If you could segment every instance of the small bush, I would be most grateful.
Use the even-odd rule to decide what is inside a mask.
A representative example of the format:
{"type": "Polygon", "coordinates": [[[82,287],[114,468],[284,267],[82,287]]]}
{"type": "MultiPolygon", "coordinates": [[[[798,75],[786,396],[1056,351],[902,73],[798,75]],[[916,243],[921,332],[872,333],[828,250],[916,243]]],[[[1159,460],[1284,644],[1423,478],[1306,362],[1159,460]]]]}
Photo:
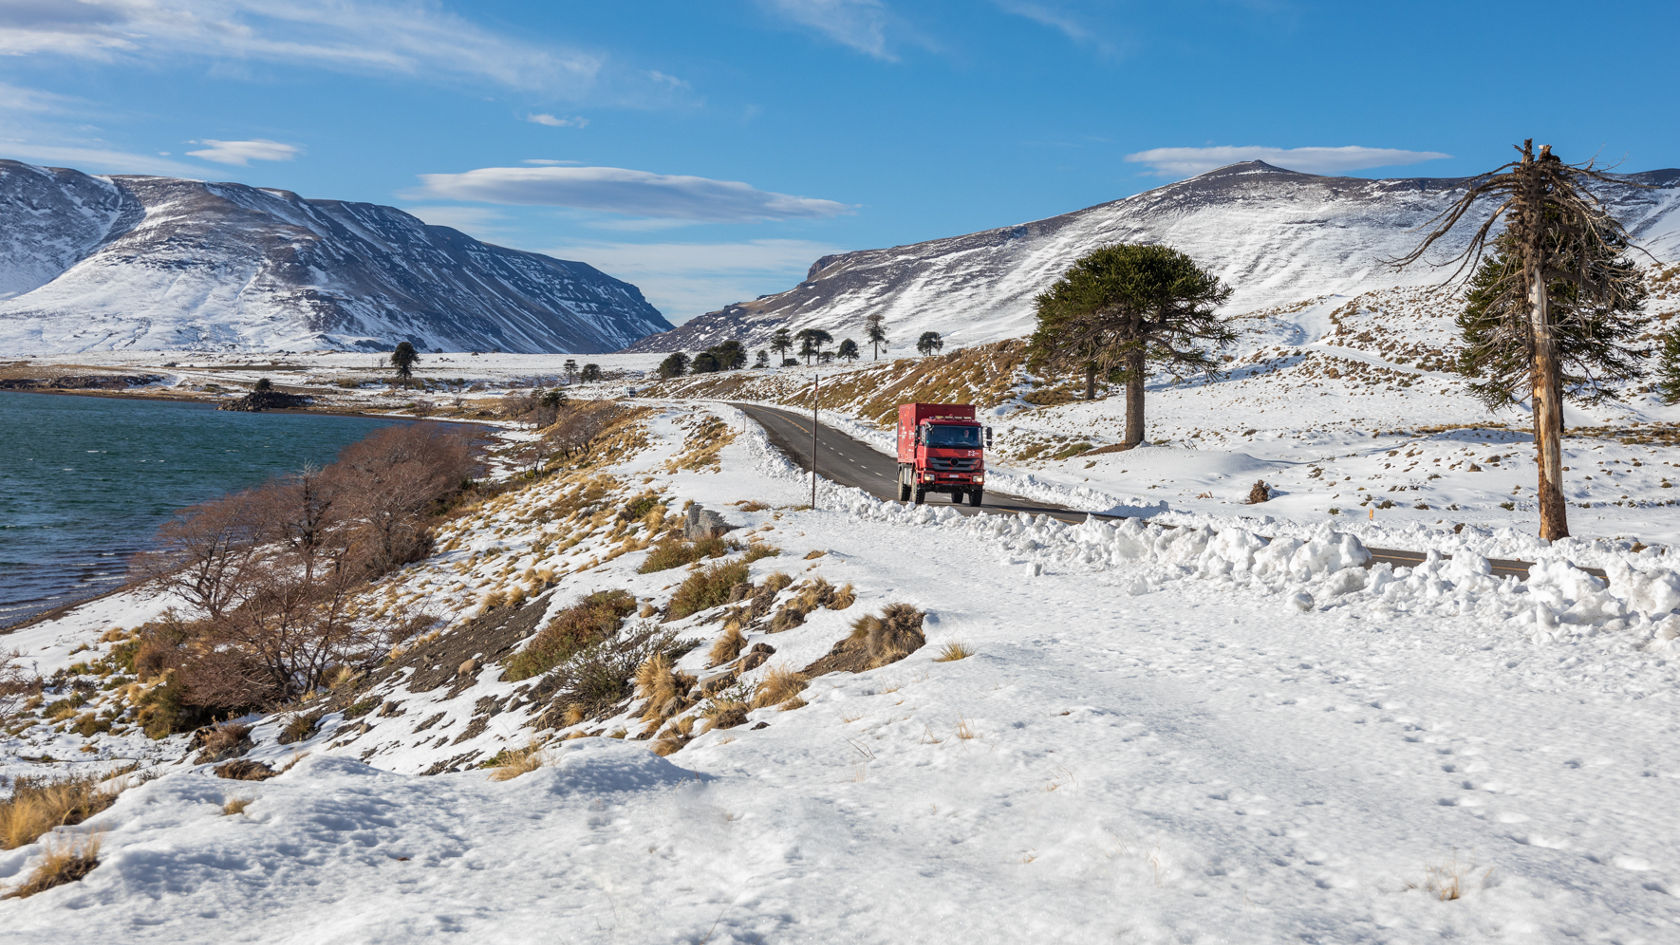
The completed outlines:
{"type": "Polygon", "coordinates": [[[54,887],[79,880],[92,871],[99,864],[98,853],[102,839],[96,834],[85,834],[65,837],[46,845],[42,861],[22,886],[6,894],[5,898],[25,898],[54,887]]]}
{"type": "Polygon", "coordinates": [[[253,745],[250,735],[250,727],[242,724],[226,723],[213,726],[194,734],[194,747],[201,750],[195,761],[200,764],[219,762],[248,751],[253,745]]]}
{"type": "MultiPolygon", "coordinates": [[[[657,657],[671,663],[688,650],[688,645],[677,643],[673,634],[659,631],[656,626],[644,624],[634,630],[605,639],[580,652],[553,672],[559,683],[557,702],[564,706],[562,724],[575,724],[587,718],[601,718],[615,713],[620,705],[634,696],[641,668],[657,657]]],[[[688,684],[692,685],[692,677],[681,676],[688,684]]]]}
{"type": "Polygon", "coordinates": [[[1270,486],[1261,479],[1252,486],[1246,501],[1247,504],[1260,504],[1269,501],[1273,496],[1273,492],[1270,486]]]}
{"type": "Polygon", "coordinates": [[[276,739],[279,744],[290,744],[306,740],[314,735],[318,727],[320,718],[317,714],[302,713],[295,716],[289,720],[276,739]]]}
{"type": "Polygon", "coordinates": [[[764,543],[754,542],[749,545],[744,558],[745,562],[750,563],[769,557],[778,555],[782,552],[780,548],[764,543]]]}
{"type": "Polygon", "coordinates": [[[30,697],[40,692],[42,685],[41,680],[23,668],[21,654],[13,653],[0,654],[0,728],[9,725],[15,713],[21,709],[30,697]]]}
{"type": "Polygon", "coordinates": [[[658,495],[651,493],[645,493],[630,500],[620,509],[619,516],[626,521],[635,522],[643,519],[651,512],[661,504],[658,495]]]}
{"type": "Polygon", "coordinates": [[[144,734],[151,739],[161,739],[177,733],[191,731],[212,721],[206,709],[191,704],[187,698],[185,686],[171,674],[159,684],[146,691],[138,701],[137,720],[144,734]]]}
{"type": "Polygon", "coordinates": [[[666,620],[681,619],[707,609],[729,603],[734,587],[748,582],[748,567],[745,562],[737,561],[710,566],[695,572],[686,579],[674,594],[667,608],[666,620]]]}
{"type": "Polygon", "coordinates": [[[712,696],[700,710],[699,715],[707,721],[706,731],[736,727],[743,723],[752,707],[752,693],[745,684],[737,684],[712,696]]]}
{"type": "Polygon", "coordinates": [[[866,616],[854,622],[849,642],[863,647],[867,657],[866,667],[872,669],[898,661],[925,644],[925,637],[921,628],[925,614],[908,604],[896,603],[886,606],[880,617],[866,616]]]}
{"type": "Polygon", "coordinates": [[[653,573],[693,563],[703,559],[720,557],[733,550],[732,545],[718,536],[693,542],[668,539],[654,545],[639,569],[639,573],[653,573]]]}
{"type": "Polygon", "coordinates": [[[523,649],[508,659],[504,679],[517,681],[541,675],[592,645],[615,634],[625,619],[636,610],[635,597],[627,591],[614,589],[591,594],[578,603],[562,611],[523,649]]]}
{"type": "Polygon", "coordinates": [[[0,804],[0,849],[13,849],[31,843],[55,827],[76,825],[110,806],[122,787],[102,788],[100,775],[72,775],[58,780],[21,777],[15,780],[12,795],[0,804]]]}

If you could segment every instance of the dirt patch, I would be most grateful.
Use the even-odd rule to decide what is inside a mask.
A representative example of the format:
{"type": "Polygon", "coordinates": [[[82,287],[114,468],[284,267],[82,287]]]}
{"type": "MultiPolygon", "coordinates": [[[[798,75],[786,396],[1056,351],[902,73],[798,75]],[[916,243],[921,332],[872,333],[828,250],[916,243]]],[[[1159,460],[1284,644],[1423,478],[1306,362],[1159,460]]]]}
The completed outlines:
{"type": "Polygon", "coordinates": [[[274,777],[279,773],[266,763],[258,761],[240,759],[221,764],[212,769],[216,776],[234,780],[259,781],[274,777]]]}
{"type": "Polygon", "coordinates": [[[552,591],[546,591],[520,604],[496,608],[474,619],[464,626],[418,644],[378,671],[382,680],[412,667],[413,674],[405,686],[413,693],[428,692],[449,684],[451,698],[476,683],[477,673],[459,671],[471,660],[476,659],[475,668],[496,663],[513,653],[529,637],[535,633],[547,610],[552,591]]]}

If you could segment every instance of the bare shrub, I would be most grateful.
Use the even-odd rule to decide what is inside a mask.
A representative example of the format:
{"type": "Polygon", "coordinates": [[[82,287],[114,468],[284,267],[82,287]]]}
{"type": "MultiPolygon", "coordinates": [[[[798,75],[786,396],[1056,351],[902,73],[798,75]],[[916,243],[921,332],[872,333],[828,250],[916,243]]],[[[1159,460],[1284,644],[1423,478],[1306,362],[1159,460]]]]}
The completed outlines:
{"type": "Polygon", "coordinates": [[[1262,480],[1260,480],[1253,484],[1246,500],[1246,504],[1259,504],[1270,500],[1273,496],[1273,491],[1269,485],[1262,480]]]}
{"type": "Polygon", "coordinates": [[[180,596],[203,614],[214,618],[238,604],[246,591],[246,579],[259,569],[258,547],[263,537],[262,503],[254,489],[203,503],[180,512],[158,531],[156,550],[136,557],[136,566],[141,575],[180,596]]]}
{"type": "Polygon", "coordinates": [[[99,864],[98,853],[102,838],[97,834],[69,835],[47,844],[40,862],[23,885],[6,894],[4,898],[25,898],[54,887],[79,880],[92,871],[99,864]]]}
{"type": "Polygon", "coordinates": [[[636,610],[635,597],[625,590],[609,590],[594,593],[556,615],[533,639],[527,646],[508,659],[504,676],[509,681],[528,679],[548,671],[592,644],[612,636],[622,624],[623,620],[636,610]]]}
{"type": "Polygon", "coordinates": [[[0,728],[10,725],[14,716],[32,696],[41,691],[42,683],[39,677],[24,668],[21,653],[0,653],[0,728]]]}
{"type": "Polygon", "coordinates": [[[433,514],[479,467],[471,434],[442,424],[418,423],[386,428],[345,449],[334,467],[335,475],[342,478],[349,515],[357,521],[367,548],[364,554],[373,573],[380,575],[417,559],[430,551],[429,527],[433,514]]]}

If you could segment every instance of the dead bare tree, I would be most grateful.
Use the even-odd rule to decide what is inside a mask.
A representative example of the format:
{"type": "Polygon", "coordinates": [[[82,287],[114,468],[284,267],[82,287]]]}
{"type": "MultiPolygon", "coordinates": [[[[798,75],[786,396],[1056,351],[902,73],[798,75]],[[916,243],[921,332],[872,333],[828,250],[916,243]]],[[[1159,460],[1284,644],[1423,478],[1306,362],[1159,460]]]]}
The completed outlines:
{"type": "Polygon", "coordinates": [[[261,503],[255,492],[247,491],[200,504],[181,512],[159,530],[157,549],[139,557],[135,563],[141,575],[172,591],[207,616],[215,618],[240,601],[246,577],[257,559],[257,547],[263,536],[263,516],[257,508],[261,503]]]}
{"type": "Polygon", "coordinates": [[[1478,288],[1487,298],[1501,300],[1493,307],[1526,312],[1526,328],[1510,341],[1527,347],[1537,465],[1541,537],[1552,541],[1569,535],[1562,485],[1563,375],[1558,323],[1552,311],[1555,293],[1566,292],[1572,304],[1585,310],[1626,308],[1639,292],[1638,277],[1632,266],[1604,264],[1617,258],[1630,241],[1625,230],[1590,189],[1592,182],[1625,184],[1592,164],[1564,164],[1545,144],[1536,152],[1530,138],[1517,148],[1520,158],[1470,180],[1462,197],[1428,224],[1431,230],[1414,250],[1394,262],[1400,268],[1417,262],[1479,207],[1493,206],[1461,252],[1436,265],[1457,265],[1448,283],[1461,282],[1468,273],[1476,273],[1497,239],[1512,263],[1493,272],[1488,283],[1478,288]]]}

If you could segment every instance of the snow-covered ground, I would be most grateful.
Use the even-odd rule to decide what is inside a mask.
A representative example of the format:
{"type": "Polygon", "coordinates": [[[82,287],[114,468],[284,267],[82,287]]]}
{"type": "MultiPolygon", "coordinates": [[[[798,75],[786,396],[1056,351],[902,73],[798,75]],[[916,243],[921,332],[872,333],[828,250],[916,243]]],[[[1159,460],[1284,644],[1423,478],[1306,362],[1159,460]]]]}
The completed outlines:
{"type": "MultiPolygon", "coordinates": [[[[423,777],[428,763],[528,744],[538,706],[513,706],[471,727],[472,707],[518,691],[492,664],[472,683],[421,691],[408,669],[383,677],[358,704],[382,706],[353,720],[329,712],[307,742],[277,745],[285,715],[261,721],[251,757],[293,767],[267,782],[226,781],[187,761],[165,765],[81,828],[102,832],[101,864],[81,881],[0,906],[0,928],[19,941],[405,942],[449,934],[485,941],[674,942],[1666,942],[1680,937],[1680,808],[1675,713],[1680,577],[1652,557],[1623,552],[1609,588],[1561,562],[1542,565],[1528,584],[1493,579],[1473,553],[1411,569],[1364,568],[1360,540],[1325,523],[1268,543],[1233,518],[1167,531],[1137,521],[1078,525],[903,506],[830,486],[805,510],[805,482],[735,410],[663,406],[647,421],[646,442],[610,466],[606,504],[644,492],[703,503],[781,553],[751,563],[755,583],[777,571],[854,587],[857,602],[781,632],[747,631],[777,652],[742,681],[821,657],[857,617],[900,601],[925,611],[926,646],[881,669],[814,677],[796,710],[754,709],[742,725],[703,732],[666,758],[651,752],[630,712],[544,734],[545,766],[504,783],[475,768],[423,777]],[[734,432],[715,469],[668,466],[711,410],[734,432]],[[973,655],[939,662],[951,643],[973,655]]],[[[456,633],[479,612],[481,595],[545,567],[558,576],[549,612],[609,586],[661,604],[683,571],[637,573],[636,529],[561,523],[556,484],[545,481],[447,525],[439,556],[395,576],[383,599],[430,604],[456,633]]],[[[130,599],[7,640],[51,670],[109,626],[131,624],[157,603],[130,599]]],[[[145,744],[136,735],[81,737],[35,727],[3,744],[7,772],[61,770],[23,757],[115,759],[145,744]]],[[[677,664],[704,679],[718,609],[667,625],[702,645],[677,664]]],[[[0,887],[15,884],[40,854],[36,844],[0,853],[0,887]]],[[[149,748],[180,754],[180,737],[149,748]]]]}

